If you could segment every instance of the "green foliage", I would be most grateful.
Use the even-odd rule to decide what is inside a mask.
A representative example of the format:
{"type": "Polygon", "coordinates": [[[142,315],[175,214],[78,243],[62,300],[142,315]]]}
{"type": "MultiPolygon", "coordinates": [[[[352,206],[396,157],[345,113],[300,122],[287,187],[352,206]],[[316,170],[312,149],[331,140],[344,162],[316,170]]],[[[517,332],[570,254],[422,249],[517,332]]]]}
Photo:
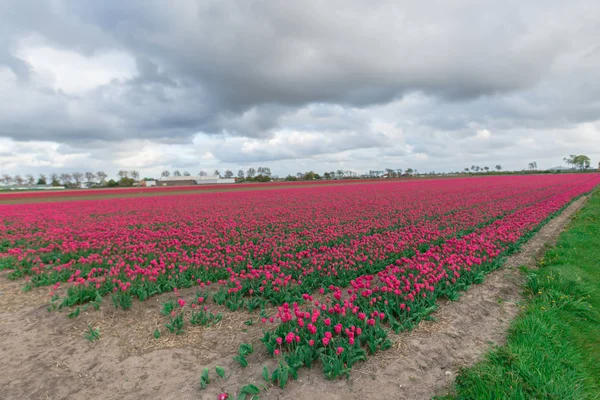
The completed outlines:
{"type": "Polygon", "coordinates": [[[216,366],[215,369],[216,372],[219,377],[223,379],[225,376],[225,370],[224,368],[220,366],[216,366]]]}
{"type": "Polygon", "coordinates": [[[79,316],[80,312],[80,307],[77,307],[76,309],[68,314],[67,315],[68,318],[75,318],[79,316]]]}
{"type": "Polygon", "coordinates": [[[100,339],[100,329],[98,328],[94,328],[90,325],[88,325],[88,331],[84,334],[84,338],[91,342],[93,342],[100,339]]]}
{"type": "Polygon", "coordinates": [[[222,313],[215,314],[201,309],[197,311],[193,310],[190,317],[190,322],[192,325],[209,326],[216,324],[222,320],[222,313]]]}
{"type": "Polygon", "coordinates": [[[160,330],[157,327],[153,333],[153,335],[155,339],[159,339],[161,336],[160,330]]]}
{"type": "Polygon", "coordinates": [[[200,380],[200,388],[201,390],[206,388],[206,386],[210,383],[209,372],[208,368],[204,368],[200,380]]]}
{"type": "Polygon", "coordinates": [[[165,327],[172,333],[176,333],[174,334],[178,335],[184,332],[183,328],[185,323],[184,322],[183,314],[181,313],[180,313],[175,316],[170,317],[170,321],[169,322],[165,324],[165,327]]]}
{"type": "Polygon", "coordinates": [[[111,298],[115,307],[117,308],[121,308],[125,310],[126,310],[132,306],[132,297],[130,292],[128,291],[117,291],[111,295],[111,298]]]}
{"type": "Polygon", "coordinates": [[[170,316],[173,310],[174,311],[176,307],[174,300],[169,300],[167,301],[162,303],[162,307],[161,311],[160,311],[163,316],[170,316]]]}
{"type": "Polygon", "coordinates": [[[269,384],[271,383],[270,374],[267,367],[265,365],[263,368],[262,375],[263,379],[269,384]]]}
{"type": "Polygon", "coordinates": [[[250,344],[246,343],[242,343],[239,348],[238,353],[238,355],[233,357],[234,360],[239,362],[240,365],[244,368],[248,365],[248,361],[246,360],[246,356],[252,354],[253,352],[253,346],[250,344]]]}
{"type": "Polygon", "coordinates": [[[240,389],[239,397],[237,398],[242,399],[259,399],[258,393],[259,394],[260,393],[260,389],[256,386],[252,384],[250,384],[245,386],[240,389]]]}

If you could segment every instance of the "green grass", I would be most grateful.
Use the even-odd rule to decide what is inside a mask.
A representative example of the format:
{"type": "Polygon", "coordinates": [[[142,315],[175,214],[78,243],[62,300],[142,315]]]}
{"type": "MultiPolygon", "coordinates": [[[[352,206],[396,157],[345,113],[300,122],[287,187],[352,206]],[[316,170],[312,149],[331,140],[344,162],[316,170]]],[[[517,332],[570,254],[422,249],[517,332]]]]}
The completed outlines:
{"type": "Polygon", "coordinates": [[[511,326],[506,345],[492,349],[482,361],[470,368],[460,371],[451,394],[435,398],[442,400],[464,399],[600,399],[600,191],[596,191],[588,203],[575,217],[566,231],[562,233],[555,248],[551,249],[538,264],[540,269],[528,272],[523,309],[511,326]]]}

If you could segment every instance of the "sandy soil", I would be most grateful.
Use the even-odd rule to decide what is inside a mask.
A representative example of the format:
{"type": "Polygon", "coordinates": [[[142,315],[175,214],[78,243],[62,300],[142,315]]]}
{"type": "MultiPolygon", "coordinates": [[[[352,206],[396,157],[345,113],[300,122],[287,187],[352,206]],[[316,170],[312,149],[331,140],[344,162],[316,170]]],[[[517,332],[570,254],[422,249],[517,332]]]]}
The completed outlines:
{"type": "MultiPolygon", "coordinates": [[[[168,333],[163,326],[165,319],[159,312],[161,302],[175,295],[168,294],[135,305],[128,311],[116,310],[106,299],[100,311],[88,310],[75,319],[67,319],[66,312],[46,311],[49,299],[47,287],[24,293],[20,288],[21,282],[8,281],[2,272],[0,281],[0,399],[215,399],[218,393],[228,391],[233,399],[239,387],[251,383],[262,385],[261,371],[264,365],[272,370],[276,361],[266,355],[259,340],[262,328],[257,313],[225,311],[223,321],[209,328],[186,326],[186,332],[178,336],[168,333]],[[250,365],[244,370],[231,359],[242,342],[254,343],[256,352],[248,358],[250,365]],[[83,336],[89,325],[100,328],[101,340],[90,344],[83,336]],[[199,388],[199,379],[204,366],[211,369],[211,384],[203,392],[199,388]],[[218,365],[226,368],[226,379],[217,379],[213,368],[218,365]],[[163,333],[160,339],[154,339],[152,333],[158,327],[163,333]]],[[[483,284],[474,286],[457,301],[442,303],[433,316],[435,321],[421,323],[414,331],[391,336],[395,347],[369,358],[367,362],[355,366],[350,379],[326,381],[319,367],[301,372],[299,380],[290,382],[285,390],[273,388],[260,394],[264,399],[427,399],[437,393],[443,392],[460,367],[473,364],[493,344],[502,344],[511,319],[519,312],[521,282],[518,266],[533,265],[534,259],[555,241],[573,213],[581,207],[586,199],[581,198],[543,228],[523,248],[521,252],[510,257],[503,268],[488,275],[483,284]]],[[[191,299],[196,290],[180,291],[182,296],[191,299]]],[[[219,311],[218,307],[211,306],[211,310],[219,311]]]]}

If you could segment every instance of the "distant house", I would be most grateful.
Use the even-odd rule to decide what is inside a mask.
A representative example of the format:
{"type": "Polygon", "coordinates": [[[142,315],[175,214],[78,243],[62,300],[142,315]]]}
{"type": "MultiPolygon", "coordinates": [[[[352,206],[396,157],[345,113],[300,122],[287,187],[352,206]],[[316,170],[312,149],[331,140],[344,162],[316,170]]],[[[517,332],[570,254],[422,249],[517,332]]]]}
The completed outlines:
{"type": "Polygon", "coordinates": [[[153,187],[157,186],[157,184],[156,180],[143,180],[140,182],[140,186],[145,187],[153,187]]]}
{"type": "Polygon", "coordinates": [[[208,184],[224,184],[235,183],[235,179],[223,179],[216,175],[208,175],[204,176],[176,176],[162,177],[157,183],[158,186],[188,186],[208,184]]]}
{"type": "Polygon", "coordinates": [[[570,168],[562,166],[557,166],[555,167],[549,168],[548,171],[555,172],[565,172],[574,170],[574,168],[570,168]]]}

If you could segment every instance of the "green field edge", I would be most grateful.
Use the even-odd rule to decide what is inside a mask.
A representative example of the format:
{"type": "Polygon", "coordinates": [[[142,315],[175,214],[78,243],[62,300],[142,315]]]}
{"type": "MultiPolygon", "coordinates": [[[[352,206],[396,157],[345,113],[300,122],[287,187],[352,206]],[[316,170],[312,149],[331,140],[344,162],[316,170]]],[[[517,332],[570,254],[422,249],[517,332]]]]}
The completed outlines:
{"type": "Polygon", "coordinates": [[[471,367],[460,371],[449,394],[433,398],[437,400],[493,399],[600,399],[600,295],[600,190],[595,190],[586,205],[576,214],[566,230],[560,236],[556,246],[549,250],[537,263],[538,269],[527,270],[522,311],[511,324],[506,345],[493,347],[480,362],[471,367]]]}

